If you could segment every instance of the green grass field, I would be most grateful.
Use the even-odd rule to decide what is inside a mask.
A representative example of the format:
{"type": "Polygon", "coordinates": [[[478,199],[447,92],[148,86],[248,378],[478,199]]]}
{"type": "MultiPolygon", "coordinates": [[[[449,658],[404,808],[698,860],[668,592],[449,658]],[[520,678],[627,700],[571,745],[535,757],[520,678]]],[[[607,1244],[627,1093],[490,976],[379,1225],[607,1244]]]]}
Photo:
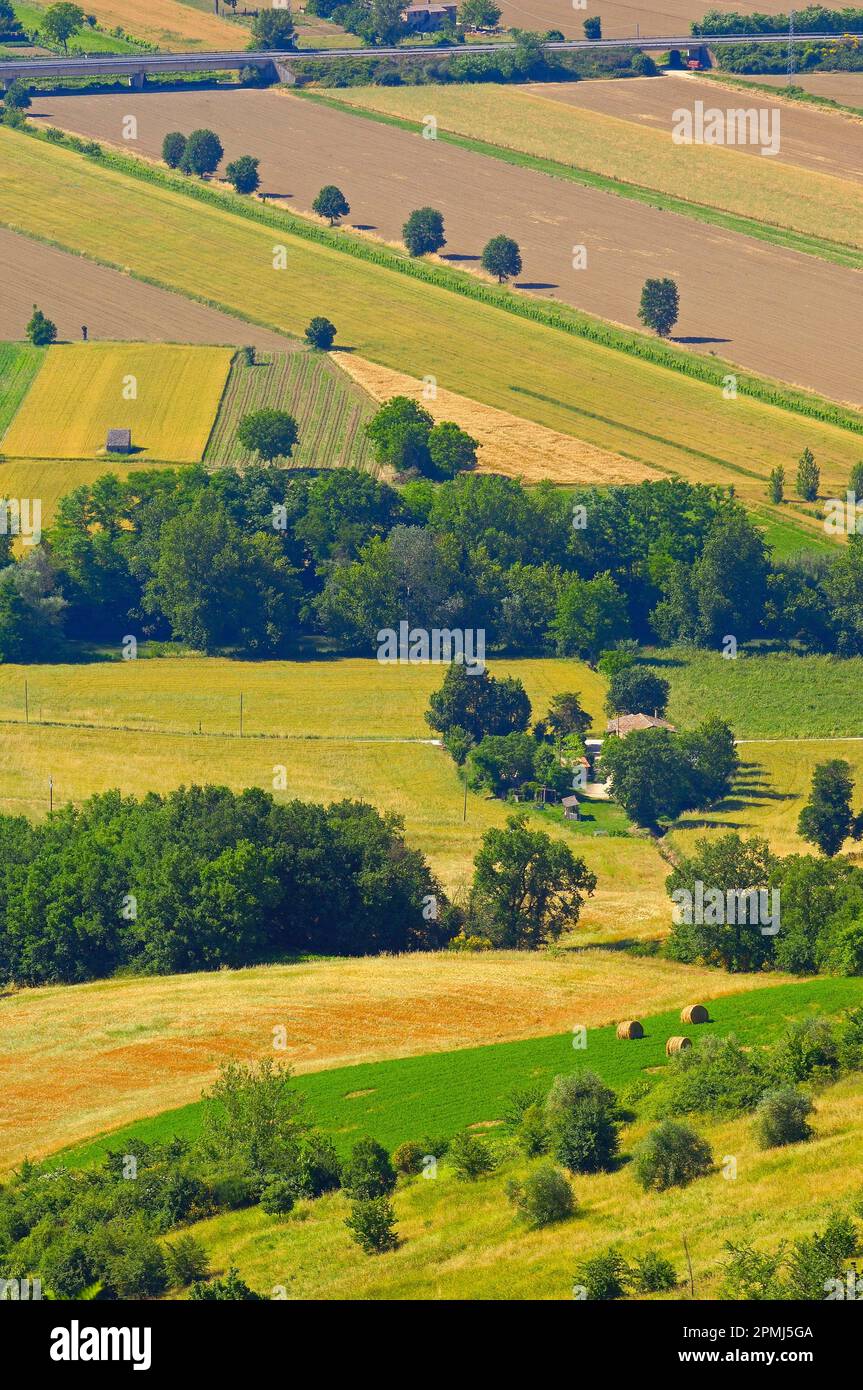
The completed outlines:
{"type": "MultiPolygon", "coordinates": [[[[618,1094],[639,1077],[665,1065],[665,1042],[672,1035],[702,1036],[735,1034],[744,1045],[773,1043],[790,1020],[833,1015],[863,1002],[863,981],[852,979],[820,979],[727,996],[710,1005],[711,1022],[697,1026],[681,1024],[679,1009],[643,1019],[645,1038],[634,1042],[617,1040],[614,1026],[588,1030],[586,1048],[575,1049],[572,1033],[334,1069],[296,1078],[316,1123],[327,1132],[343,1154],[362,1135],[370,1134],[389,1149],[406,1140],[433,1134],[449,1137],[468,1126],[486,1126],[499,1121],[506,1097],[514,1087],[535,1083],[548,1086],[556,1075],[584,1068],[595,1070],[618,1094]]],[[[77,1167],[94,1163],[110,1148],[117,1152],[133,1135],[153,1142],[180,1135],[191,1140],[200,1130],[201,1105],[194,1103],[124,1128],[66,1152],[57,1159],[77,1167]]],[[[574,1004],[573,1027],[579,1022],[574,1004]]]]}
{"type": "Polygon", "coordinates": [[[45,355],[44,350],[28,344],[0,342],[0,441],[17,413],[41,366],[45,355]]]}
{"type": "Polygon", "coordinates": [[[340,341],[366,357],[420,378],[431,373],[443,387],[690,479],[734,483],[741,495],[763,497],[767,474],[775,464],[791,465],[808,443],[822,467],[823,490],[843,486],[861,448],[858,434],[743,397],[729,403],[715,386],[501,310],[280,230],[277,241],[287,247],[287,269],[273,270],[273,229],[107,168],[98,167],[72,153],[4,129],[0,133],[0,220],[172,287],[299,335],[314,313],[325,313],[337,324],[340,341]],[[218,257],[200,253],[207,244],[219,245],[218,257]],[[41,190],[38,202],[25,192],[36,183],[41,190]]]}
{"type": "Polygon", "coordinates": [[[326,354],[315,352],[257,353],[255,366],[249,366],[241,354],[234,361],[206,452],[204,462],[242,467],[253,461],[253,456],[236,441],[236,429],[244,414],[267,407],[286,410],[297,420],[300,441],[291,458],[290,466],[302,468],[327,468],[347,466],[377,470],[363,426],[376,409],[375,403],[334,364],[326,354]]]}
{"type": "Polygon", "coordinates": [[[656,668],[671,685],[668,719],[688,729],[710,715],[726,719],[737,737],[745,739],[863,737],[863,710],[859,697],[863,673],[863,658],[841,659],[825,655],[773,654],[751,655],[744,651],[735,659],[725,659],[719,653],[680,649],[657,651],[656,668]]]}
{"type": "MultiPolygon", "coordinates": [[[[254,1289],[273,1299],[370,1300],[567,1300],[571,1306],[570,1324],[580,1331],[578,1309],[592,1305],[573,1301],[578,1263],[615,1244],[628,1262],[650,1250],[661,1253],[674,1267],[680,1286],[658,1298],[690,1299],[689,1258],[696,1300],[720,1298],[727,1241],[753,1242],[760,1251],[775,1253],[781,1245],[823,1231],[832,1210],[859,1215],[863,1165],[858,1131],[863,1085],[858,1074],[822,1090],[816,1098],[815,1135],[809,1142],[764,1152],[758,1149],[750,1118],[697,1124],[715,1156],[715,1171],[687,1187],[643,1193],[626,1161],[616,1171],[572,1180],[578,1209],[572,1220],[532,1232],[518,1219],[505,1191],[510,1179],[522,1180],[534,1165],[519,1157],[512,1143],[492,1139],[499,1161],[495,1172],[475,1182],[460,1182],[445,1158],[433,1178],[401,1180],[393,1199],[400,1245],[394,1252],[370,1258],[354,1245],[344,1224],[349,1207],[342,1192],[299,1205],[288,1219],[268,1218],[259,1206],[226,1213],[192,1227],[219,1274],[233,1264],[254,1289]],[[727,1157],[736,1158],[736,1177],[728,1179],[727,1157]]],[[[649,1126],[639,1121],[622,1131],[623,1154],[630,1154],[649,1126]]]]}
{"type": "MultiPolygon", "coordinates": [[[[70,52],[77,50],[86,53],[135,53],[141,51],[140,46],[126,38],[120,38],[109,33],[98,31],[85,24],[81,29],[69,42],[70,52]]],[[[14,0],[13,9],[24,30],[28,32],[41,29],[47,6],[39,6],[14,0]]]]}
{"type": "Polygon", "coordinates": [[[88,344],[56,345],[49,348],[43,366],[0,444],[11,458],[64,459],[92,459],[104,451],[109,428],[131,428],[133,449],[139,464],[147,461],[194,462],[202,459],[228,375],[232,353],[226,348],[150,344],[93,342],[88,344]]]}

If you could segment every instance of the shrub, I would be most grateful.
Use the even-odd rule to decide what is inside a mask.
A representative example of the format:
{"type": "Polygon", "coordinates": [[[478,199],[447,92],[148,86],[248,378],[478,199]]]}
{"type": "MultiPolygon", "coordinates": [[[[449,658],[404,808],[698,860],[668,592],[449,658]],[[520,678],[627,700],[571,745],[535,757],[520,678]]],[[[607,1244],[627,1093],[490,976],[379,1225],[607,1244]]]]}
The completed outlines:
{"type": "Polygon", "coordinates": [[[331,350],[336,334],[336,327],[330,320],[321,316],[314,316],[305,331],[305,339],[313,348],[326,351],[331,350]]]}
{"type": "Polygon", "coordinates": [[[809,1080],[831,1080],[839,1067],[839,1045],[831,1023],[826,1019],[821,1018],[792,1023],[780,1039],[772,1055],[773,1069],[776,1075],[793,1083],[809,1080]]]}
{"type": "Polygon", "coordinates": [[[171,1287],[184,1287],[209,1277],[209,1259],[202,1243],[188,1233],[179,1237],[175,1242],[167,1244],[165,1248],[165,1263],[171,1287]]]}
{"type": "Polygon", "coordinates": [[[683,1050],[671,1059],[667,1072],[655,1088],[655,1108],[660,1115],[678,1115],[696,1112],[735,1114],[754,1109],[768,1083],[763,1061],[757,1056],[746,1052],[732,1034],[723,1038],[712,1036],[701,1039],[693,1048],[683,1050]]]}
{"type": "Polygon", "coordinates": [[[386,1150],[372,1138],[366,1137],[355,1142],[348,1160],[343,1169],[342,1184],[348,1195],[356,1201],[368,1201],[384,1197],[392,1192],[396,1183],[396,1174],[386,1150]]]}
{"type": "Polygon", "coordinates": [[[353,1201],[351,1211],[345,1223],[356,1243],[368,1254],[378,1254],[395,1249],[399,1242],[395,1227],[395,1213],[389,1200],[382,1196],[377,1198],[353,1201]]]}
{"type": "Polygon", "coordinates": [[[673,1264],[655,1251],[649,1251],[643,1256],[635,1259],[631,1274],[632,1287],[635,1292],[644,1293],[665,1292],[677,1288],[678,1280],[673,1264]]]}
{"type": "Polygon", "coordinates": [[[570,1184],[562,1172],[549,1162],[541,1165],[521,1183],[509,1182],[507,1189],[508,1196],[531,1228],[536,1229],[563,1221],[572,1217],[576,1209],[576,1203],[570,1184]]]}
{"type": "Polygon", "coordinates": [[[766,1148],[779,1147],[809,1139],[813,1131],[807,1120],[813,1109],[812,1102],[794,1087],[783,1087],[766,1092],[759,1103],[756,1115],[756,1132],[760,1146],[766,1148]]]}
{"type": "Polygon", "coordinates": [[[591,1301],[609,1301],[621,1298],[625,1293],[625,1282],[629,1275],[629,1269],[621,1254],[615,1248],[611,1248],[582,1262],[577,1266],[574,1277],[576,1286],[584,1290],[584,1297],[591,1301]]]}
{"type": "Polygon", "coordinates": [[[616,1157],[619,1145],[617,1123],[619,1108],[615,1093],[595,1074],[588,1070],[555,1078],[546,1103],[546,1117],[549,1129],[551,1149],[555,1157],[574,1173],[593,1173],[610,1168],[616,1157]]]}
{"type": "Polygon", "coordinates": [[[192,1285],[189,1297],[194,1301],[263,1301],[262,1296],[254,1292],[240,1277],[236,1268],[231,1266],[223,1280],[211,1280],[207,1282],[197,1282],[192,1285]]]}
{"type": "Polygon", "coordinates": [[[690,1126],[669,1120],[662,1123],[647,1136],[636,1151],[634,1161],[636,1177],[644,1189],[664,1190],[673,1186],[683,1186],[710,1171],[714,1163],[710,1146],[690,1126]]]}
{"type": "Polygon", "coordinates": [[[258,1186],[252,1178],[240,1175],[226,1175],[217,1177],[211,1184],[210,1191],[213,1204],[218,1208],[231,1210],[244,1208],[251,1205],[257,1200],[258,1186]]]}
{"type": "Polygon", "coordinates": [[[134,1229],[124,1231],[116,1236],[111,1235],[112,1247],[104,1257],[100,1271],[103,1287],[108,1296],[121,1300],[136,1300],[155,1296],[164,1292],[169,1284],[165,1258],[161,1247],[153,1237],[141,1230],[134,1229]]]}
{"type": "Polygon", "coordinates": [[[314,1199],[339,1188],[341,1184],[341,1163],[333,1142],[327,1136],[314,1133],[308,1137],[301,1149],[297,1181],[297,1194],[303,1197],[314,1199]]]}
{"type": "Polygon", "coordinates": [[[408,1141],[399,1145],[392,1155],[392,1163],[397,1172],[406,1175],[415,1175],[421,1172],[426,1152],[421,1144],[415,1141],[408,1141]]]}
{"type": "Polygon", "coordinates": [[[495,1160],[487,1144],[468,1132],[464,1131],[454,1137],[450,1144],[448,1156],[460,1180],[473,1181],[490,1172],[495,1167],[495,1160]]]}
{"type": "Polygon", "coordinates": [[[524,1112],[516,1134],[518,1143],[528,1157],[537,1157],[548,1152],[550,1141],[549,1130],[544,1107],[539,1104],[533,1104],[524,1112]]]}
{"type": "Polygon", "coordinates": [[[261,1194],[260,1205],[268,1215],[277,1216],[286,1216],[292,1211],[295,1204],[295,1186],[289,1181],[282,1178],[275,1178],[264,1187],[261,1194]]]}
{"type": "Polygon", "coordinates": [[[503,1103],[502,1118],[509,1129],[513,1132],[518,1130],[527,1111],[532,1108],[543,1104],[546,1097],[546,1090],[540,1083],[513,1087],[507,1095],[503,1103]]]}

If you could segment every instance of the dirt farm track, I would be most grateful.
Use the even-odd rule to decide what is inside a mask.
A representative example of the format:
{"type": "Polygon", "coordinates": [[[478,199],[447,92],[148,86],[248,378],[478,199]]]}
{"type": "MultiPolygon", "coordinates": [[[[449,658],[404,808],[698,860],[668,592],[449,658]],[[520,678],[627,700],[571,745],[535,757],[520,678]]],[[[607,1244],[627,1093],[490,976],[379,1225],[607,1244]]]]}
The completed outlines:
{"type": "Polygon", "coordinates": [[[863,401],[863,353],[855,327],[863,307],[863,277],[853,270],[549,176],[277,92],[217,91],[35,98],[31,116],[96,139],[123,145],[120,123],[131,114],[138,119],[138,151],[157,158],[166,132],[208,126],[219,133],[228,160],[249,152],[260,158],[261,191],[305,212],[323,183],[338,183],[352,205],[349,222],[386,241],[399,242],[403,223],[410,210],[429,203],[443,211],[448,239],[445,255],[456,265],[475,267],[486,239],[502,231],[521,245],[524,267],[520,286],[634,328],[642,284],[647,276],[672,276],[681,286],[681,315],[676,331],[682,340],[756,371],[855,404],[863,401]],[[573,270],[573,247],[587,247],[588,269],[573,270]],[[793,292],[799,312],[790,324],[786,305],[793,292]]]}

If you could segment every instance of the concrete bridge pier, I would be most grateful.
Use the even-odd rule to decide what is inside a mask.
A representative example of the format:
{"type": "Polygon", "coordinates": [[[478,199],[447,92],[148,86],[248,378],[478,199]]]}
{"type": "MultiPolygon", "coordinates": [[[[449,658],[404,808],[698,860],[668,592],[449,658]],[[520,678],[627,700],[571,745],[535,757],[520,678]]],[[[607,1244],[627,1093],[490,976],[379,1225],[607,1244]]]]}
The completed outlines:
{"type": "Polygon", "coordinates": [[[275,61],[270,65],[271,71],[275,76],[278,81],[287,85],[295,85],[296,81],[296,77],[285,62],[275,61]]]}
{"type": "Polygon", "coordinates": [[[146,85],[146,73],[142,70],[129,76],[129,87],[135,90],[143,90],[146,85]]]}

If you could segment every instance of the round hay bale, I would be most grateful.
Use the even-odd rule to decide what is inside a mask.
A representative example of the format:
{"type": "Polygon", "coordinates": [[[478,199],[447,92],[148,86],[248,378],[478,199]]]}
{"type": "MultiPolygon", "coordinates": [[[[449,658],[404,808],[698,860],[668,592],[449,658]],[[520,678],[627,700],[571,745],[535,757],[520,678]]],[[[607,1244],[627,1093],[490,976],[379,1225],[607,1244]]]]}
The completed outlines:
{"type": "Polygon", "coordinates": [[[644,1035],[644,1030],[642,1024],[636,1020],[629,1020],[618,1023],[617,1028],[617,1039],[641,1039],[644,1035]]]}
{"type": "Polygon", "coordinates": [[[686,1036],[672,1036],[667,1040],[665,1052],[667,1056],[672,1056],[684,1050],[691,1048],[692,1044],[691,1039],[686,1036]]]}
{"type": "Polygon", "coordinates": [[[694,1004],[685,1007],[681,1013],[681,1022],[688,1024],[699,1024],[706,1023],[709,1019],[709,1012],[707,1008],[700,1004],[694,1004]]]}

